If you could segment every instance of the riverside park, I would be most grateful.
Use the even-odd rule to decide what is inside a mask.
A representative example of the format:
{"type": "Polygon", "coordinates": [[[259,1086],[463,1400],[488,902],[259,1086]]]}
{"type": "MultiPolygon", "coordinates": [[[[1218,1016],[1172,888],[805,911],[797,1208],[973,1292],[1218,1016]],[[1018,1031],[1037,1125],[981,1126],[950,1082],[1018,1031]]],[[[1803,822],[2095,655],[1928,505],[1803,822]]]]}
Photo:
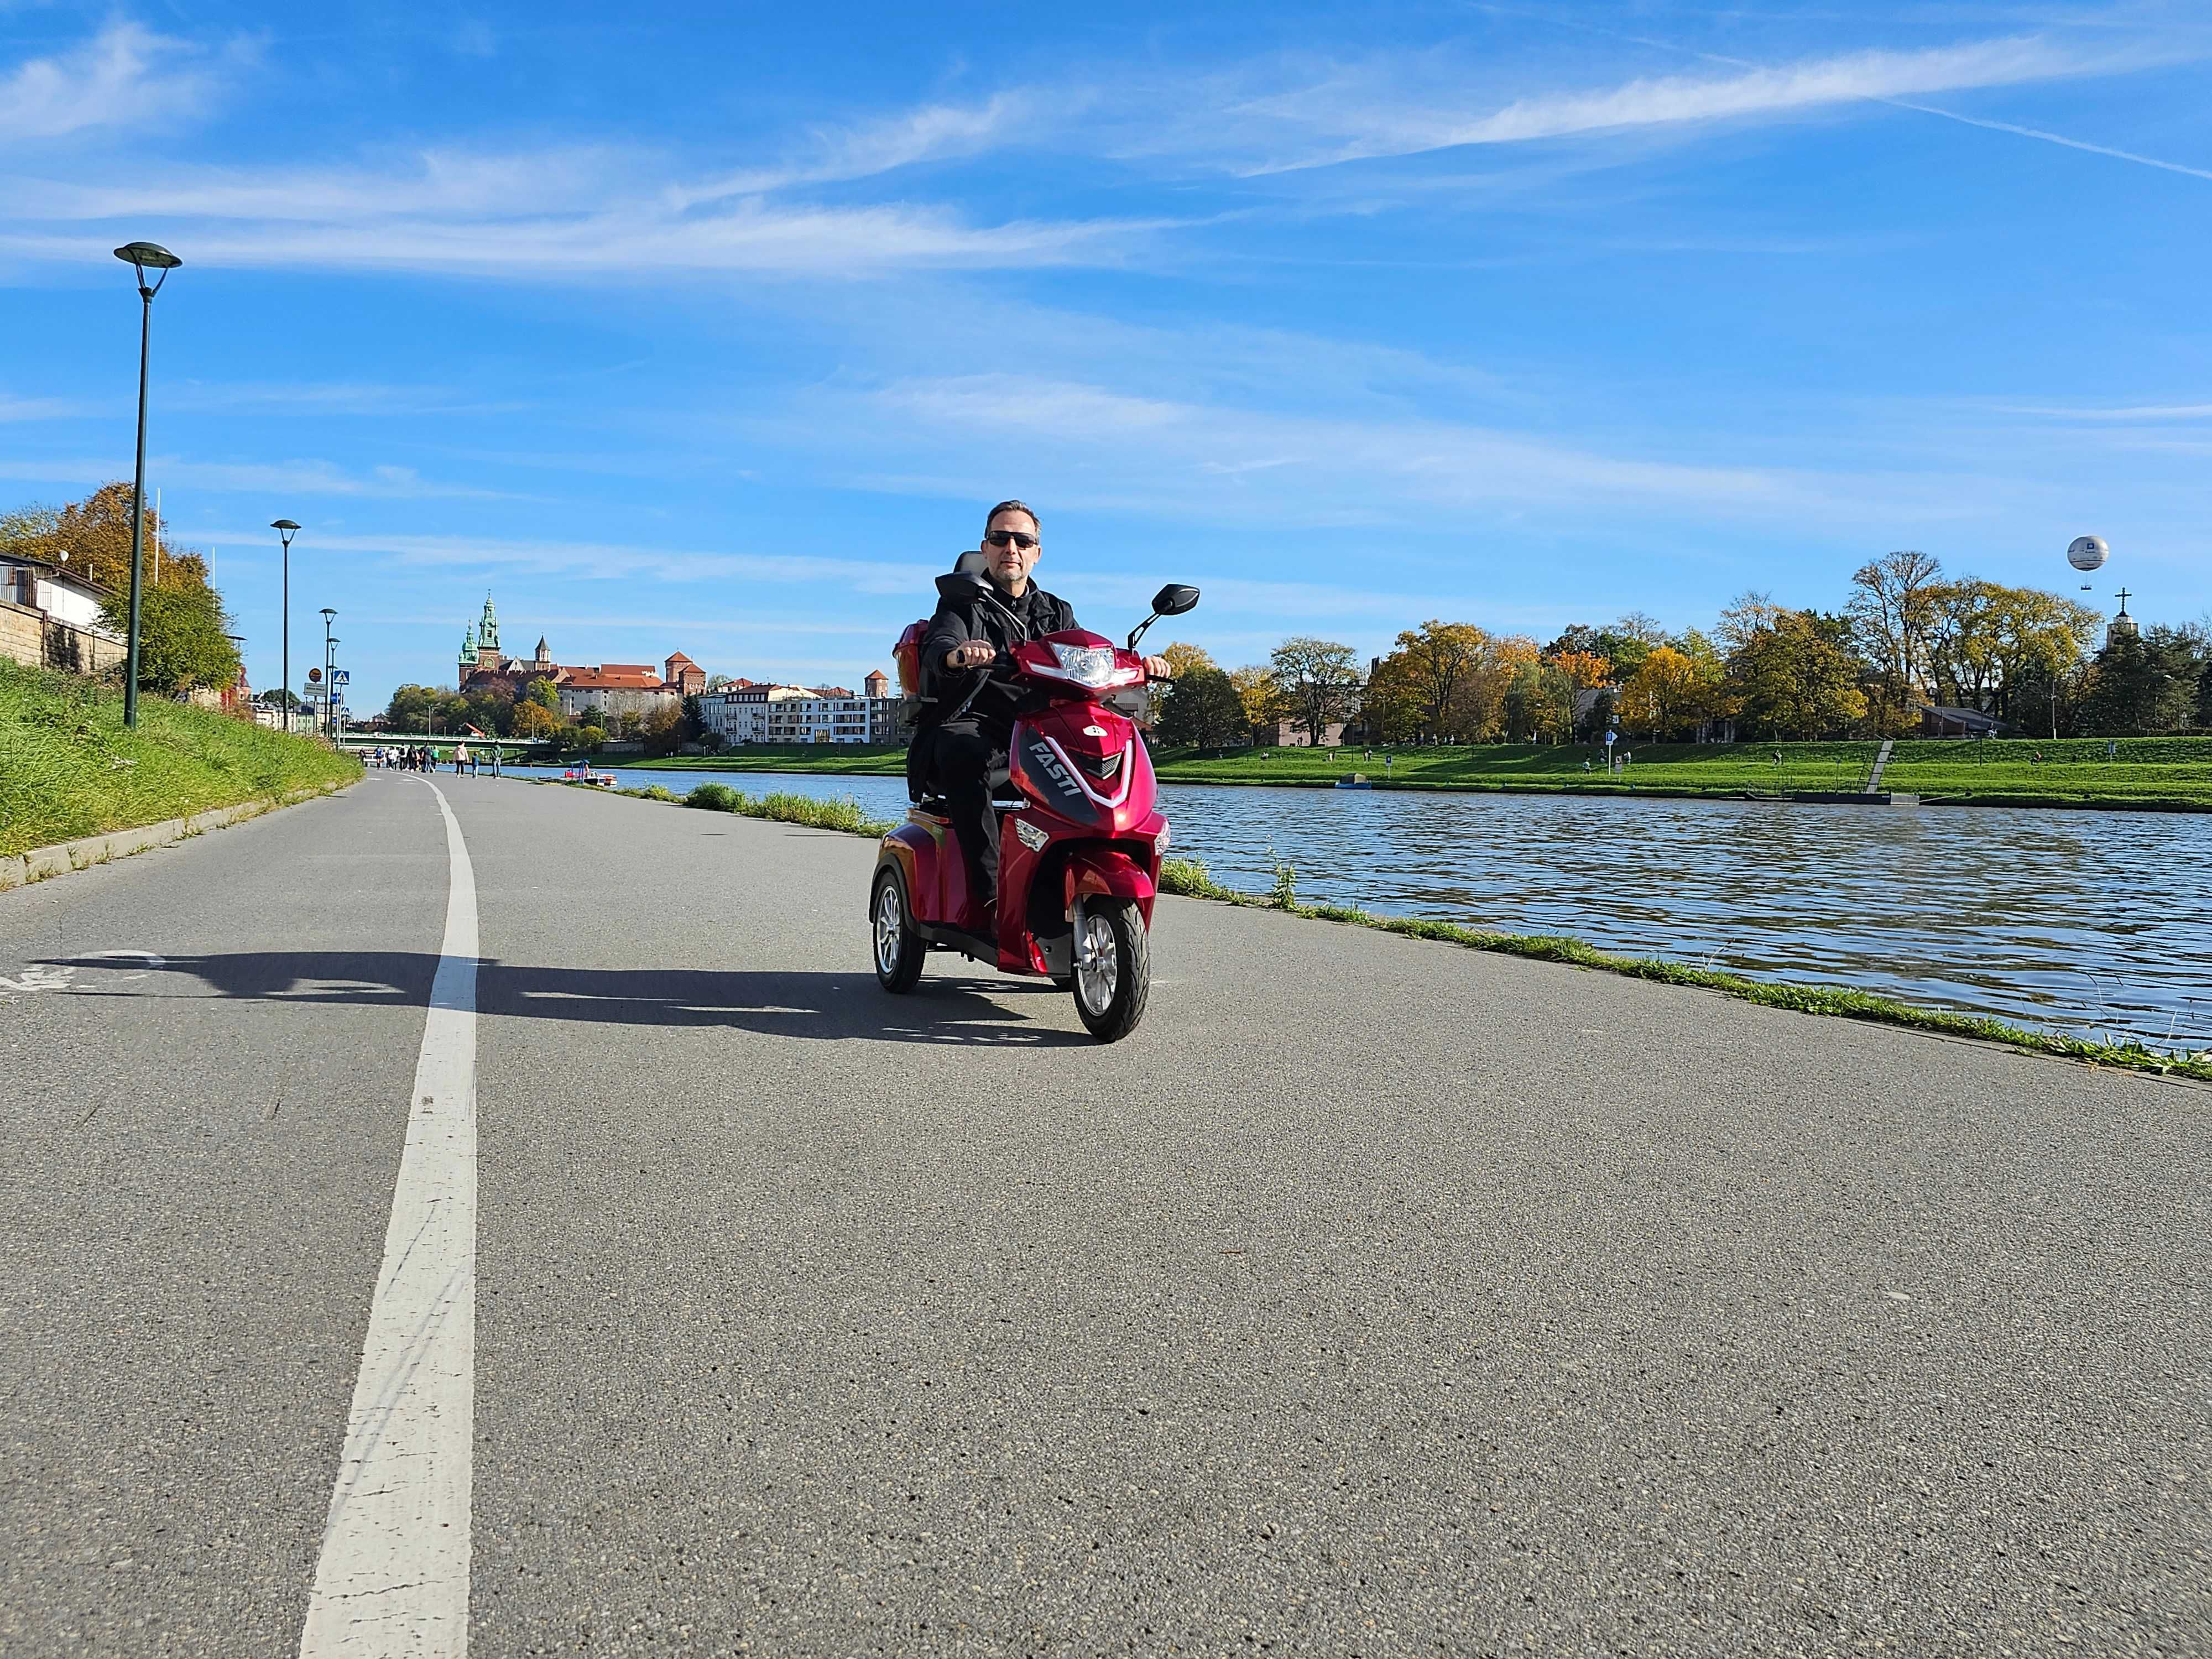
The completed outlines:
{"type": "MultiPolygon", "coordinates": [[[[878,824],[836,793],[562,786],[559,769],[493,776],[398,771],[186,708],[123,731],[112,699],[10,669],[9,777],[40,757],[43,799],[77,829],[242,793],[278,810],[143,852],[91,835],[0,900],[9,1125],[21,1150],[6,1243],[14,1390],[6,1628],[24,1651],[413,1652],[1221,1650],[1224,1641],[1301,1651],[2193,1651],[2205,1626],[2199,1481],[2210,1066],[2115,1030],[2063,1030],[1222,886],[1185,861],[1158,904],[1146,1025],[1101,1047],[1058,988],[937,955],[911,995],[888,998],[871,970],[865,901],[878,824]]],[[[1581,810],[1771,811],[1895,825],[1913,809],[1619,799],[1581,810]]],[[[2110,817],[2160,828],[2212,820],[2163,811],[2110,817]]]]}
{"type": "Polygon", "coordinates": [[[574,0],[309,8],[0,6],[0,1659],[2212,1659],[2212,32],[2172,0],[1832,7],[1577,0],[1551,6],[593,6],[574,0]]]}

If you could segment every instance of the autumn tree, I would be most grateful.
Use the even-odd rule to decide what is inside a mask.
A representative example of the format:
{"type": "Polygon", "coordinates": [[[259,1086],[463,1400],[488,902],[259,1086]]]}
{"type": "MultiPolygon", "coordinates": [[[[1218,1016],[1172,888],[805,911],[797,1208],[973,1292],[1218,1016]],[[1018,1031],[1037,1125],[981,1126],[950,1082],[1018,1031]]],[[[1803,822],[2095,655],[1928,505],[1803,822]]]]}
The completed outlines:
{"type": "Polygon", "coordinates": [[[1424,731],[1424,710],[1418,689],[1406,666],[1403,653],[1395,652],[1374,665],[1363,695],[1361,718],[1370,739],[1389,744],[1415,741],[1424,731]]]}
{"type": "Polygon", "coordinates": [[[1284,695],[1271,668],[1265,665],[1249,665],[1229,672],[1229,678],[1238,694],[1250,726],[1256,728],[1270,725],[1283,717],[1284,695]]]}
{"type": "Polygon", "coordinates": [[[1390,669],[1385,694],[1410,703],[1416,732],[1443,741],[1461,735],[1468,703],[1474,698],[1476,679],[1486,659],[1491,641],[1484,630],[1472,624],[1430,619],[1417,630],[1402,631],[1397,637],[1396,648],[1385,660],[1390,669]]]}
{"type": "Polygon", "coordinates": [[[1703,684],[1690,658],[1669,646],[1662,644],[1651,649],[1635,672],[1620,686],[1619,714],[1631,730],[1643,732],[1656,739],[1668,738],[1702,718],[1703,684]]]}
{"type": "MultiPolygon", "coordinates": [[[[127,592],[130,580],[133,484],[116,481],[104,485],[84,500],[57,508],[33,505],[0,517],[0,553],[65,566],[73,576],[103,592],[127,592]]],[[[151,507],[147,508],[142,591],[145,581],[151,581],[173,555],[165,545],[164,526],[151,507]]]]}
{"type": "Polygon", "coordinates": [[[1865,716],[1868,701],[1859,687],[1859,664],[1832,629],[1810,613],[1784,611],[1777,615],[1771,624],[1756,629],[1729,660],[1729,679],[1747,728],[1766,738],[1809,738],[1836,734],[1865,716]]]}
{"type": "Polygon", "coordinates": [[[526,698],[514,706],[512,735],[544,741],[561,728],[562,723],[557,714],[533,700],[526,698]]]}

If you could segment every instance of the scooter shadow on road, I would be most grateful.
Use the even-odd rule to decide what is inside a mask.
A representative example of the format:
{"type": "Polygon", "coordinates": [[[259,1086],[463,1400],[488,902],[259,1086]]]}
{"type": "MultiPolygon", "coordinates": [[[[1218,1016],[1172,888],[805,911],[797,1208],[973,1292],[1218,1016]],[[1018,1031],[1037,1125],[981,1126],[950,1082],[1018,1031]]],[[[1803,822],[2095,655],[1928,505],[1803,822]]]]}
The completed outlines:
{"type": "MultiPolygon", "coordinates": [[[[893,1000],[868,973],[663,968],[624,969],[528,966],[479,959],[476,1003],[482,1016],[635,1026],[733,1027],[776,1036],[819,1040],[867,1040],[940,1045],[1048,1047],[1090,1045],[1086,1034],[1040,1025],[996,1000],[999,993],[1031,989],[1028,982],[926,977],[912,994],[893,1000]]],[[[439,959],[427,953],[274,951],[168,957],[154,964],[141,959],[58,958],[46,965],[76,971],[68,994],[143,997],[165,995],[157,984],[165,976],[183,975],[224,997],[319,1006],[427,1006],[439,959]]]]}

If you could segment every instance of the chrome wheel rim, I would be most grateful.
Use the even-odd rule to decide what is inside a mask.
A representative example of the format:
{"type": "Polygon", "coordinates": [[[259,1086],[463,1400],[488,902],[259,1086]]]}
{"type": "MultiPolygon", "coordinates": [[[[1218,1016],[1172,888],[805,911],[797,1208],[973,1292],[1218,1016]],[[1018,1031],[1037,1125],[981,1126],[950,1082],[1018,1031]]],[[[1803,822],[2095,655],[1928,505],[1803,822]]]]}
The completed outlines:
{"type": "Polygon", "coordinates": [[[878,970],[888,976],[898,968],[902,921],[899,896],[896,884],[888,882],[884,884],[878,898],[875,922],[875,950],[878,970]]]}
{"type": "Polygon", "coordinates": [[[1077,939],[1076,985],[1086,1009],[1095,1015],[1103,1015],[1111,1006],[1117,988],[1119,974],[1118,953],[1111,925],[1103,915],[1085,915],[1077,939]]]}

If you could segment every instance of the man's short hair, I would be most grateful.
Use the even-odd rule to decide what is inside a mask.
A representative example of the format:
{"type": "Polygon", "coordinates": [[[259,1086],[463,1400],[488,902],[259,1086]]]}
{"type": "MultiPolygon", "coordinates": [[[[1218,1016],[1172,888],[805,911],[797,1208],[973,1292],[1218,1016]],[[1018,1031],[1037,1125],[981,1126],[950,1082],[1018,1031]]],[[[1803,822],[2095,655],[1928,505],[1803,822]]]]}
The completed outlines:
{"type": "Polygon", "coordinates": [[[1018,511],[1030,517],[1037,529],[1040,538],[1042,529],[1041,520],[1036,511],[1025,502],[1018,499],[1010,499],[994,505],[987,514],[985,530],[988,535],[992,521],[1001,514],[1009,511],[1018,511]]]}

